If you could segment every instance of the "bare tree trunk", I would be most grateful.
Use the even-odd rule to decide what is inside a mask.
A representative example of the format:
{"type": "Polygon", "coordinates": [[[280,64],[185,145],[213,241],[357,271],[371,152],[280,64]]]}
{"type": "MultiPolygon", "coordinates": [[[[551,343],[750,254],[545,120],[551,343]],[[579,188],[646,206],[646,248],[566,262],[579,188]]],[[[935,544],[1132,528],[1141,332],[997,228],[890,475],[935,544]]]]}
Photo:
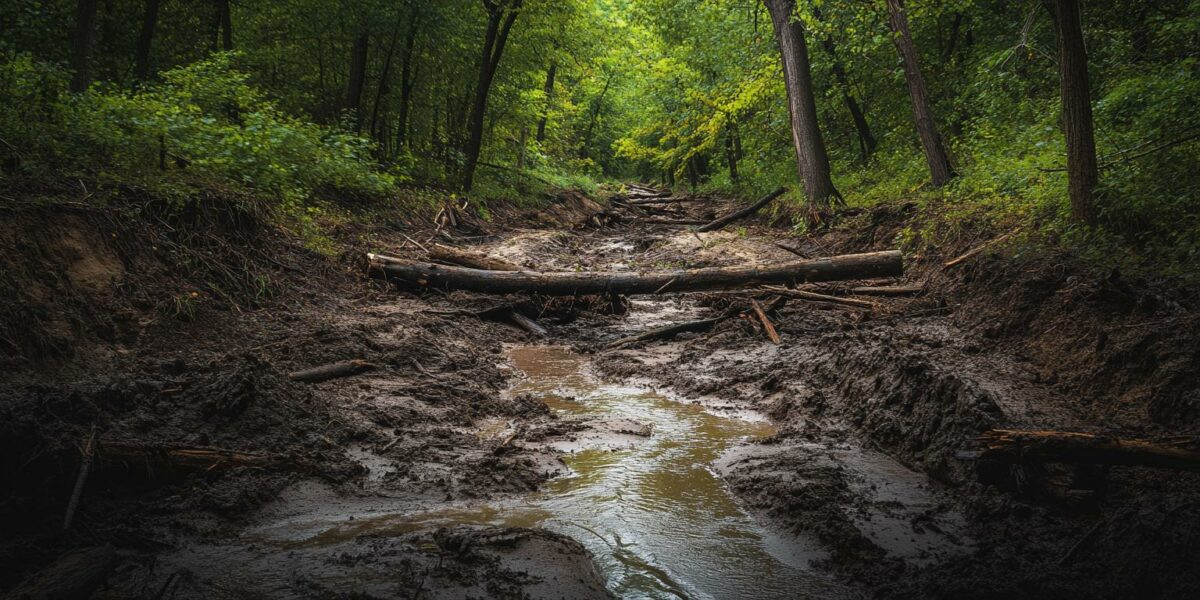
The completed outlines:
{"type": "Polygon", "coordinates": [[[519,172],[524,169],[528,140],[529,128],[524,126],[521,130],[519,141],[518,155],[516,164],[516,168],[519,172]]]}
{"type": "Polygon", "coordinates": [[[902,0],[886,0],[889,16],[889,24],[894,33],[894,41],[902,60],[906,81],[912,104],[915,124],[930,171],[933,185],[940,187],[948,182],[955,175],[933,116],[924,79],[920,68],[919,59],[910,31],[902,0]]]}
{"type": "Polygon", "coordinates": [[[361,99],[365,83],[369,41],[369,33],[365,30],[356,37],[352,47],[350,69],[344,109],[354,112],[355,131],[360,131],[362,122],[361,113],[361,99]]]}
{"type": "Polygon", "coordinates": [[[1099,179],[1095,145],[1086,48],[1084,41],[1078,0],[1043,0],[1055,21],[1056,27],[1062,108],[1067,150],[1067,168],[1072,217],[1077,221],[1091,225],[1097,222],[1092,196],[1099,179]]]}
{"type": "Polygon", "coordinates": [[[824,141],[818,125],[816,107],[808,53],[802,25],[793,19],[795,0],[763,0],[770,13],[781,55],[785,84],[787,91],[792,134],[800,178],[803,182],[810,210],[814,212],[827,207],[840,196],[832,181],[829,162],[824,141]]]}
{"type": "Polygon", "coordinates": [[[738,169],[738,162],[739,158],[736,151],[735,141],[736,135],[736,127],[735,122],[731,118],[726,124],[725,150],[726,160],[731,182],[737,184],[740,179],[738,169]]]}
{"type": "Polygon", "coordinates": [[[390,92],[390,79],[391,67],[400,31],[401,19],[398,14],[395,22],[386,53],[383,67],[380,74],[372,109],[370,126],[369,131],[372,137],[380,142],[381,147],[386,146],[387,140],[390,136],[386,129],[377,132],[381,106],[384,100],[390,92]]]}
{"type": "Polygon", "coordinates": [[[548,70],[543,90],[545,106],[537,126],[536,140],[540,145],[545,139],[545,134],[548,118],[548,114],[554,90],[554,82],[558,64],[552,63],[548,70]]]}
{"type": "Polygon", "coordinates": [[[91,83],[90,64],[95,35],[98,0],[77,0],[72,35],[72,42],[71,67],[73,74],[69,89],[73,92],[84,92],[91,83]]]}
{"type": "Polygon", "coordinates": [[[231,9],[229,0],[218,0],[220,20],[220,24],[222,32],[222,48],[226,51],[232,51],[234,47],[233,45],[232,28],[231,9]]]}
{"type": "Polygon", "coordinates": [[[401,71],[401,91],[396,144],[396,152],[409,145],[408,129],[411,101],[416,79],[414,71],[414,55],[415,47],[421,15],[419,2],[412,2],[407,36],[405,42],[405,51],[401,71]]]}
{"type": "Polygon", "coordinates": [[[146,0],[143,16],[143,20],[136,48],[134,77],[141,82],[149,79],[151,67],[151,50],[158,19],[160,4],[160,0],[146,0]]]}
{"type": "MultiPolygon", "coordinates": [[[[873,134],[865,117],[865,112],[852,93],[852,88],[846,71],[837,51],[837,47],[832,37],[824,36],[821,41],[823,49],[829,56],[831,63],[831,68],[841,93],[843,101],[851,115],[856,131],[859,143],[860,155],[863,164],[867,163],[870,156],[877,149],[877,141],[873,134]]],[[[821,21],[822,17],[819,8],[814,5],[812,11],[815,18],[821,21]]]]}
{"type": "Polygon", "coordinates": [[[466,160],[463,176],[462,189],[469,192],[472,188],[474,175],[482,148],[483,132],[488,98],[493,80],[511,29],[519,13],[522,0],[483,0],[488,11],[489,17],[479,70],[479,74],[474,101],[468,126],[468,140],[465,148],[466,160]]]}

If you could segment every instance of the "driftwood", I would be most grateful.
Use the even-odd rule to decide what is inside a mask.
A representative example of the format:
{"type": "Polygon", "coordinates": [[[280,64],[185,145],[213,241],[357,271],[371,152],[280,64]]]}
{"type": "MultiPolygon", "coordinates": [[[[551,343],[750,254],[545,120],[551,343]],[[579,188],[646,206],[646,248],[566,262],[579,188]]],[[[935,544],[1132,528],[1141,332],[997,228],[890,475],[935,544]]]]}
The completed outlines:
{"type": "Polygon", "coordinates": [[[799,299],[840,304],[862,308],[871,309],[876,308],[876,304],[868,301],[829,295],[813,292],[798,290],[793,290],[781,287],[773,286],[769,286],[764,288],[779,295],[799,299]]]}
{"type": "Polygon", "coordinates": [[[457,248],[442,244],[434,244],[429,250],[429,259],[434,261],[450,263],[467,267],[486,270],[507,271],[518,271],[523,268],[513,263],[478,252],[457,248]]]}
{"type": "Polygon", "coordinates": [[[769,319],[765,311],[761,305],[755,298],[751,300],[753,310],[762,324],[770,340],[776,345],[781,345],[781,339],[774,326],[769,319]]]}
{"type": "Polygon", "coordinates": [[[882,286],[869,286],[855,287],[850,289],[851,293],[859,295],[892,296],[916,295],[922,293],[926,287],[922,284],[916,285],[882,286]]]}
{"type": "Polygon", "coordinates": [[[1178,445],[1131,439],[1121,439],[1088,433],[1044,431],[990,430],[979,439],[986,445],[982,451],[958,453],[961,457],[1008,462],[1037,461],[1067,463],[1089,463],[1145,467],[1200,472],[1200,453],[1178,445]]]}
{"type": "Polygon", "coordinates": [[[105,581],[118,562],[118,555],[112,546],[103,546],[76,550],[66,553],[48,566],[32,575],[9,592],[5,597],[11,600],[59,600],[91,598],[95,592],[105,581]]]}
{"type": "Polygon", "coordinates": [[[902,274],[902,256],[897,250],[871,253],[839,256],[813,260],[795,261],[766,266],[721,267],[641,273],[631,272],[517,272],[489,271],[432,264],[368,254],[371,274],[399,283],[442,289],[455,289],[499,294],[519,292],[531,292],[549,295],[624,294],[654,294],[669,287],[672,292],[696,291],[745,287],[770,284],[795,284],[809,282],[898,276],[902,274]]]}
{"type": "Polygon", "coordinates": [[[611,349],[623,347],[640,342],[672,338],[682,333],[706,331],[718,323],[730,318],[739,312],[734,310],[716,317],[691,321],[655,328],[636,335],[630,336],[613,341],[606,346],[611,349]]]}
{"type": "Polygon", "coordinates": [[[788,189],[780,187],[748,207],[717,219],[697,229],[698,232],[708,232],[718,230],[731,223],[754,214],[764,207],[776,198],[784,194],[788,189]]]}
{"type": "Polygon", "coordinates": [[[291,373],[288,377],[294,381],[310,383],[316,383],[338,378],[360,374],[375,369],[376,365],[360,359],[351,360],[333,363],[291,373]]]}

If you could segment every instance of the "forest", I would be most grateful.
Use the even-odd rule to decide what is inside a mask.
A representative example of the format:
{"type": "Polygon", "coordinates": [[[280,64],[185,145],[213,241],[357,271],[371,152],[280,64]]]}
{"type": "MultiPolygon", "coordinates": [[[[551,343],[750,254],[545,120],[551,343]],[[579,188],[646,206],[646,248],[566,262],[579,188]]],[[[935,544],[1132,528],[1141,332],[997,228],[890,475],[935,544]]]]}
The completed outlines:
{"type": "Polygon", "coordinates": [[[1200,323],[1200,2],[1193,0],[299,0],[8,0],[0,5],[0,434],[0,590],[16,598],[738,598],[1195,598],[1200,583],[1200,323]]]}

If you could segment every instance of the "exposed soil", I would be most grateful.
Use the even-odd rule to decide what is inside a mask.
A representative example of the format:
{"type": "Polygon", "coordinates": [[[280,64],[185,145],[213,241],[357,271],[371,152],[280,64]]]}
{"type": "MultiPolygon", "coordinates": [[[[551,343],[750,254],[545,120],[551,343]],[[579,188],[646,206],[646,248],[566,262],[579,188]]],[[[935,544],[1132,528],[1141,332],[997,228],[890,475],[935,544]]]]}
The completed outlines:
{"type": "MultiPolygon", "coordinates": [[[[9,207],[0,226],[0,360],[8,374],[1,389],[0,589],[10,589],[72,549],[113,545],[120,560],[95,597],[230,597],[244,593],[302,597],[605,597],[604,582],[583,544],[550,530],[463,524],[443,530],[375,531],[365,526],[335,543],[279,548],[254,542],[255,529],[324,507],[354,507],[351,513],[423,511],[528,495],[565,470],[561,452],[637,431],[640,424],[564,417],[533,396],[504,393],[516,375],[505,359],[504,344],[570,343],[607,377],[656,388],[718,414],[763,413],[779,433],[725,453],[713,466],[738,497],[771,527],[820,542],[828,556],[818,566],[864,595],[883,597],[1194,597],[1200,594],[1200,476],[1119,466],[1106,470],[1027,466],[1017,476],[955,457],[981,432],[994,427],[1092,431],[1147,438],[1197,433],[1200,422],[1200,331],[1194,290],[1089,271],[1066,256],[1014,258],[988,251],[950,270],[940,264],[967,247],[911,258],[906,279],[927,286],[915,297],[877,298],[874,311],[790,299],[770,315],[784,342],[773,346],[752,318],[732,318],[703,333],[611,351],[607,342],[660,324],[705,317],[748,302],[751,293],[667,294],[615,306],[610,299],[493,298],[478,294],[404,291],[363,277],[362,252],[417,256],[434,236],[538,269],[652,269],[794,259],[777,241],[812,256],[890,248],[913,209],[902,204],[865,213],[828,232],[799,239],[761,218],[715,233],[695,234],[680,226],[639,224],[578,194],[566,193],[538,211],[491,205],[491,223],[465,214],[455,227],[433,229],[431,210],[350,218],[335,230],[340,257],[325,257],[231,209],[193,211],[176,223],[61,205],[9,207]],[[552,340],[539,339],[508,324],[463,315],[508,302],[550,328],[552,340]],[[348,359],[367,360],[373,370],[313,385],[289,380],[292,371],[348,359]],[[96,459],[69,532],[61,529],[84,449],[95,432],[96,459]],[[237,450],[260,462],[216,460],[193,469],[165,453],[190,448],[237,450]],[[245,559],[252,580],[231,583],[210,567],[231,554],[245,559]]],[[[732,203],[711,199],[682,206],[675,218],[703,218],[728,211],[732,203]]],[[[817,291],[842,294],[858,282],[812,286],[817,291]]]]}

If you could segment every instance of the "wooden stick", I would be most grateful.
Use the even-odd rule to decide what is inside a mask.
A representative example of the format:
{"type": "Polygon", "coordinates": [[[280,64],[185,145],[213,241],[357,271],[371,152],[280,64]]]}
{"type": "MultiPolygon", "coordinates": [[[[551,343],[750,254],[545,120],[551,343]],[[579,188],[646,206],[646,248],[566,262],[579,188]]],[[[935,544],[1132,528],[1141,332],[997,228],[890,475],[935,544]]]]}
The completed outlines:
{"type": "Polygon", "coordinates": [[[316,383],[343,377],[351,376],[375,369],[376,365],[360,359],[351,360],[333,363],[291,373],[288,377],[294,381],[310,383],[316,383]]]}
{"type": "Polygon", "coordinates": [[[775,328],[767,316],[762,306],[756,299],[752,299],[751,302],[754,311],[763,325],[766,332],[771,341],[776,345],[781,345],[781,339],[775,328]]]}
{"type": "Polygon", "coordinates": [[[986,250],[989,247],[1005,240],[1017,233],[1016,230],[989,240],[956,258],[944,263],[944,268],[950,268],[955,266],[986,250]]]}
{"type": "Polygon", "coordinates": [[[702,225],[708,223],[708,221],[700,219],[677,219],[655,218],[646,218],[635,221],[636,223],[668,225],[689,226],[702,225]]]}
{"type": "Polygon", "coordinates": [[[776,198],[784,194],[788,189],[784,187],[780,187],[775,190],[750,206],[715,220],[701,227],[696,231],[703,232],[708,232],[718,230],[729,224],[754,214],[764,207],[776,198]]]}
{"type": "Polygon", "coordinates": [[[915,285],[881,286],[867,286],[850,288],[850,292],[854,294],[861,295],[894,296],[914,295],[922,293],[925,288],[925,284],[919,284],[915,285]]]}
{"type": "Polygon", "coordinates": [[[608,344],[605,348],[614,349],[640,342],[661,339],[670,339],[681,333],[705,331],[718,323],[731,317],[741,311],[730,311],[722,315],[711,318],[691,321],[655,328],[639,334],[619,339],[608,344]]]}
{"type": "Polygon", "coordinates": [[[82,452],[79,472],[66,510],[63,525],[63,530],[69,530],[80,501],[85,484],[90,473],[94,451],[94,444],[97,434],[97,426],[93,424],[82,452]]]}
{"type": "Polygon", "coordinates": [[[515,324],[520,328],[538,337],[545,337],[549,333],[547,329],[541,325],[535,320],[528,317],[514,309],[509,312],[509,320],[515,324]]]}
{"type": "Polygon", "coordinates": [[[789,297],[801,299],[841,304],[863,308],[872,309],[877,308],[877,304],[867,301],[829,295],[799,290],[794,290],[776,286],[767,286],[763,288],[774,293],[789,297]]]}

